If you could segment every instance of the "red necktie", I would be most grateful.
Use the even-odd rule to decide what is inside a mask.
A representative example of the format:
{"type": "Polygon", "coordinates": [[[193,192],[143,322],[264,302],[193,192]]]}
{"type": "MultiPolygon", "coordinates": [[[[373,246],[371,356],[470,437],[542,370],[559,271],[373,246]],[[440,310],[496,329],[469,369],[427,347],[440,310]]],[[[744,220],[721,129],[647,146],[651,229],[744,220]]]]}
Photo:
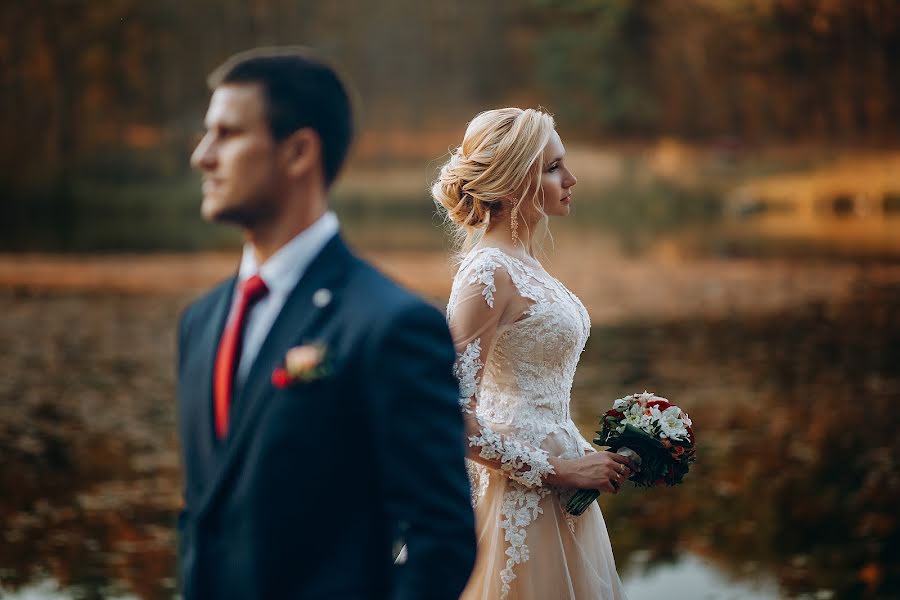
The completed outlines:
{"type": "Polygon", "coordinates": [[[252,305],[268,292],[265,282],[256,274],[240,284],[238,301],[233,316],[227,323],[218,348],[214,372],[214,413],[216,434],[220,440],[227,434],[234,375],[240,356],[242,334],[247,314],[252,305]]]}

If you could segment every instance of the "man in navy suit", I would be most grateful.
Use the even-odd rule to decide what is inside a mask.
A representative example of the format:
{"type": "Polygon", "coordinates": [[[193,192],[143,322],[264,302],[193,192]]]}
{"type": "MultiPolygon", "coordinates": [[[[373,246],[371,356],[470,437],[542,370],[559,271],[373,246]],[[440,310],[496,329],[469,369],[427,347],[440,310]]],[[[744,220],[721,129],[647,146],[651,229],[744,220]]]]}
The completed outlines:
{"type": "Polygon", "coordinates": [[[340,237],[337,218],[328,208],[327,192],[340,169],[352,137],[352,111],[345,87],[333,69],[302,51],[256,50],[235,56],[210,75],[212,95],[206,118],[206,132],[192,156],[192,165],[203,173],[203,217],[240,226],[246,241],[238,273],[187,308],[180,321],[178,372],[179,430],[185,468],[185,508],[178,520],[181,585],[186,599],[457,599],[468,578],[475,556],[474,525],[464,464],[464,433],[452,367],[454,353],[449,331],[439,311],[397,286],[349,251],[340,237]],[[406,544],[406,564],[394,566],[393,549],[406,544]]]}

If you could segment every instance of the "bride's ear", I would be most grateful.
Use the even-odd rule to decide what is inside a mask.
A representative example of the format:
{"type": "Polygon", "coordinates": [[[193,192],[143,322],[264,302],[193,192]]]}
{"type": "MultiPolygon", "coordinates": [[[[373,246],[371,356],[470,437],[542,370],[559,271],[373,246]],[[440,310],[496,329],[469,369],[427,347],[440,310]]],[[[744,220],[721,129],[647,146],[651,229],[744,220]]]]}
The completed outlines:
{"type": "Polygon", "coordinates": [[[322,164],[322,154],[321,141],[318,134],[312,128],[300,128],[280,143],[279,158],[288,177],[297,178],[305,176],[315,169],[320,169],[322,164]]]}

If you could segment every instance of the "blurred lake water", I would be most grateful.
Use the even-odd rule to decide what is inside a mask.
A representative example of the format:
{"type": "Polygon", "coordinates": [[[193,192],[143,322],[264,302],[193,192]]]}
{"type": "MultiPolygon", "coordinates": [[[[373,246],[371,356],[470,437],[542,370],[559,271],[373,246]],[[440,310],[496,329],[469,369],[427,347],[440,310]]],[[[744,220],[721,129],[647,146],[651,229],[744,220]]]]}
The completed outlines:
{"type": "MultiPolygon", "coordinates": [[[[900,587],[900,438],[895,410],[900,394],[900,270],[893,260],[744,258],[697,252],[718,230],[706,225],[675,236],[615,237],[601,227],[572,223],[554,227],[554,245],[546,250],[549,269],[585,300],[595,323],[577,374],[572,401],[577,423],[590,440],[598,416],[618,397],[648,388],[690,412],[698,437],[699,459],[682,487],[648,490],[627,489],[615,497],[601,497],[619,568],[632,600],[656,598],[894,598],[900,587]]],[[[174,520],[180,504],[181,477],[175,432],[174,329],[180,309],[237,265],[236,251],[222,253],[81,256],[0,255],[0,343],[5,350],[0,377],[0,596],[12,598],[172,598],[176,589],[174,520]]],[[[453,270],[435,221],[368,221],[358,214],[342,214],[351,243],[389,273],[442,306],[453,270]]]]}

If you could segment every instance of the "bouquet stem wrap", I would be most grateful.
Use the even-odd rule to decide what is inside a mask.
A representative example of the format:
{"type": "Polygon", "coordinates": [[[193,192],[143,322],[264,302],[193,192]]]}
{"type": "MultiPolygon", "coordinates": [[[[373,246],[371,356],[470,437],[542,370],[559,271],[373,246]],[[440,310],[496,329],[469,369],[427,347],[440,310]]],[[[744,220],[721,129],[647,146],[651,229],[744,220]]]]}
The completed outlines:
{"type": "MultiPolygon", "coordinates": [[[[601,495],[601,491],[594,489],[581,489],[575,493],[566,506],[566,511],[573,516],[579,516],[601,495]]],[[[615,451],[620,455],[629,458],[639,467],[641,462],[641,456],[629,447],[622,447],[615,451]]]]}

